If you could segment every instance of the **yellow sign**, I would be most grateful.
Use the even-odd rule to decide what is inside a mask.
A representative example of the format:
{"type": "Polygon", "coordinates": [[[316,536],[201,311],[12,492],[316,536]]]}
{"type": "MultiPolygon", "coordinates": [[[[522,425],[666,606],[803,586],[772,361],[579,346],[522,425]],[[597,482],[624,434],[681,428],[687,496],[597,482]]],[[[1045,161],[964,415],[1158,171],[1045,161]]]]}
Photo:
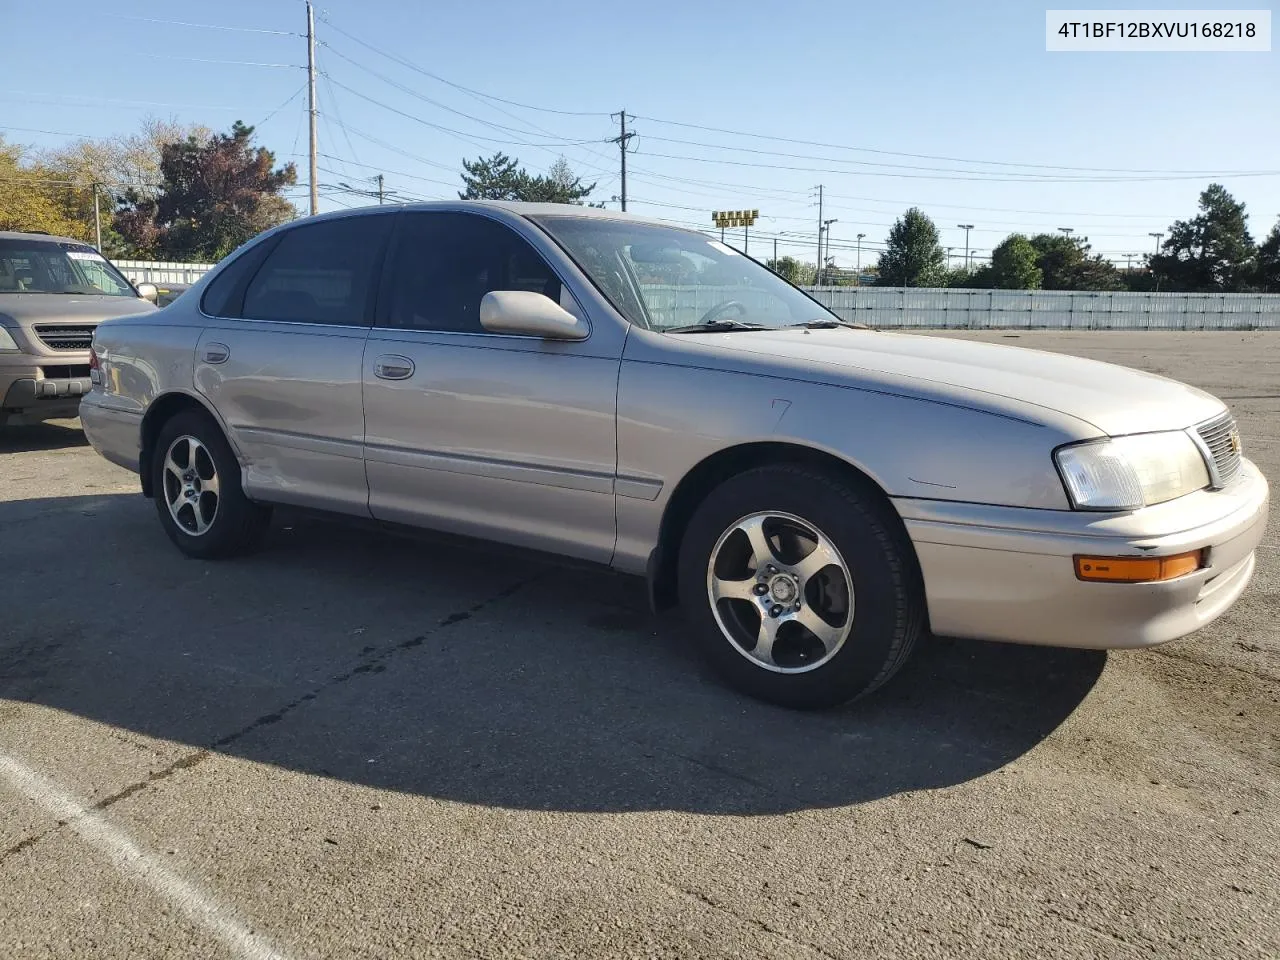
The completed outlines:
{"type": "Polygon", "coordinates": [[[721,228],[732,227],[748,227],[753,226],[760,212],[754,208],[750,210],[722,211],[713,211],[712,217],[714,225],[721,228]]]}

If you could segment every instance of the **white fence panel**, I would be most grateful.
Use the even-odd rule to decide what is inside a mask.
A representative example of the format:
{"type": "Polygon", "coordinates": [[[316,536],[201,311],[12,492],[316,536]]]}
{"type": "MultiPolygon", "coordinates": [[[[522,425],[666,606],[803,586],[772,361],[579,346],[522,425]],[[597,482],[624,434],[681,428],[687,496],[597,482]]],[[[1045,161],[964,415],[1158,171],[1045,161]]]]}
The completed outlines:
{"type": "Polygon", "coordinates": [[[113,260],[114,265],[129,279],[134,283],[147,282],[159,285],[166,284],[191,285],[216,265],[205,263],[186,263],[134,260],[113,260]]]}
{"type": "Polygon", "coordinates": [[[1280,329],[1280,294],[1237,294],[1045,291],[1023,291],[873,287],[821,288],[805,287],[807,291],[843,319],[876,327],[964,329],[1133,330],[1239,330],[1280,329]]]}
{"type": "MultiPolygon", "coordinates": [[[[987,290],[948,288],[867,287],[807,287],[803,289],[842,319],[875,327],[931,329],[1226,330],[1280,329],[1280,294],[1236,294],[987,290]]],[[[648,284],[642,286],[651,309],[663,325],[693,324],[716,305],[734,299],[769,322],[779,313],[780,301],[765,294],[750,295],[736,287],[648,284]]],[[[190,285],[213,268],[214,264],[119,260],[113,262],[134,282],[190,285]]]]}

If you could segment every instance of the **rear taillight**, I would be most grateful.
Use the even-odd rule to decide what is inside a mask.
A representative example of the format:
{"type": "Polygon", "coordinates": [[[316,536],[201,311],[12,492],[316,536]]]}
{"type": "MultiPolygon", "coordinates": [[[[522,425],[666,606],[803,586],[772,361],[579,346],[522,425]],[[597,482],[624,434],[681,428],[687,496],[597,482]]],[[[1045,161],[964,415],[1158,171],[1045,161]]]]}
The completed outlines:
{"type": "Polygon", "coordinates": [[[91,346],[90,351],[90,361],[89,366],[91,383],[96,384],[101,384],[101,369],[99,357],[95,348],[91,346]]]}

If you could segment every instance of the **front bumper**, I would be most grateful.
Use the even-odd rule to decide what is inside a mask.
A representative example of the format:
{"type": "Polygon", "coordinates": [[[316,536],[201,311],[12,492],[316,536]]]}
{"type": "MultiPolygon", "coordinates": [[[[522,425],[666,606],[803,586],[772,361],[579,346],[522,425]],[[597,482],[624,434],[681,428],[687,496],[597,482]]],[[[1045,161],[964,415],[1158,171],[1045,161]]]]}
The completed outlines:
{"type": "Polygon", "coordinates": [[[88,355],[75,354],[53,358],[39,357],[22,354],[10,355],[0,358],[0,423],[20,419],[49,419],[76,416],[81,397],[89,392],[91,384],[88,374],[88,355]]]}
{"type": "Polygon", "coordinates": [[[1042,645],[1100,649],[1151,646],[1186,635],[1217,618],[1235,602],[1247,586],[1255,566],[1255,550],[1265,532],[1269,499],[1268,483],[1252,462],[1244,459],[1239,477],[1223,491],[1203,491],[1133,513],[1116,515],[1009,508],[919,500],[895,500],[916,549],[924,580],[931,626],[936,634],[1042,645]],[[1088,583],[1075,578],[1073,556],[1170,556],[1207,547],[1207,565],[1192,573],[1168,581],[1147,583],[1088,583]]]}

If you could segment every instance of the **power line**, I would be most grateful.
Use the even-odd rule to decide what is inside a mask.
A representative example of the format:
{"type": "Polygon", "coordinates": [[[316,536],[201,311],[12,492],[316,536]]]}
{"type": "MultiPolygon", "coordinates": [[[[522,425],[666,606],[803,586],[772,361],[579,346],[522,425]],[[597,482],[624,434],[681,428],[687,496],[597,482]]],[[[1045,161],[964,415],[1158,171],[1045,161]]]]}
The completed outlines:
{"type": "Polygon", "coordinates": [[[254,125],[255,128],[267,122],[297,99],[307,88],[307,84],[303,83],[291,96],[254,125]]]}
{"type": "MultiPolygon", "coordinates": [[[[1047,184],[1052,183],[1115,183],[1156,182],[1196,179],[1204,179],[1201,175],[1146,177],[1034,177],[1030,175],[1013,176],[983,175],[979,174],[952,176],[875,171],[859,171],[858,175],[866,177],[884,177],[946,181],[998,182],[1047,184]]],[[[853,171],[848,170],[763,163],[657,153],[646,153],[648,157],[703,163],[721,164],[749,168],[850,175],[853,171]]],[[[1238,177],[1278,176],[1280,171],[1259,171],[1232,175],[1238,177]]]]}
{"type": "Polygon", "coordinates": [[[160,54],[136,53],[131,56],[135,56],[153,59],[227,65],[251,66],[275,68],[306,69],[298,64],[218,59],[189,57],[160,54]]]}
{"type": "Polygon", "coordinates": [[[1240,175],[1239,171],[1214,172],[1210,171],[1170,170],[1131,168],[1081,167],[1008,161],[979,160],[950,156],[922,154],[855,146],[748,132],[646,116],[638,116],[633,119],[648,121],[661,124],[743,137],[873,154],[981,165],[1102,173],[1185,174],[1200,176],[1217,176],[1240,175]]]}
{"type": "Polygon", "coordinates": [[[296,37],[302,35],[295,32],[257,28],[225,25],[197,23],[175,20],[117,14],[114,18],[118,19],[169,25],[191,27],[203,29],[214,29],[241,32],[296,37]]]}
{"type": "Polygon", "coordinates": [[[363,47],[398,64],[444,84],[485,99],[499,102],[524,109],[569,116],[592,117],[607,117],[609,113],[601,111],[571,111],[535,106],[484,93],[446,79],[394,54],[389,53],[355,36],[339,27],[326,17],[322,16],[322,21],[330,28],[363,47]]]}
{"type": "Polygon", "coordinates": [[[556,147],[566,144],[599,142],[594,140],[570,141],[566,140],[559,143],[540,144],[522,141],[489,137],[478,134],[462,132],[449,127],[434,123],[385,103],[373,97],[368,96],[334,79],[333,84],[360,99],[420,124],[446,133],[468,142],[483,149],[482,145],[474,141],[480,140],[507,146],[520,145],[538,148],[556,147]]]}

